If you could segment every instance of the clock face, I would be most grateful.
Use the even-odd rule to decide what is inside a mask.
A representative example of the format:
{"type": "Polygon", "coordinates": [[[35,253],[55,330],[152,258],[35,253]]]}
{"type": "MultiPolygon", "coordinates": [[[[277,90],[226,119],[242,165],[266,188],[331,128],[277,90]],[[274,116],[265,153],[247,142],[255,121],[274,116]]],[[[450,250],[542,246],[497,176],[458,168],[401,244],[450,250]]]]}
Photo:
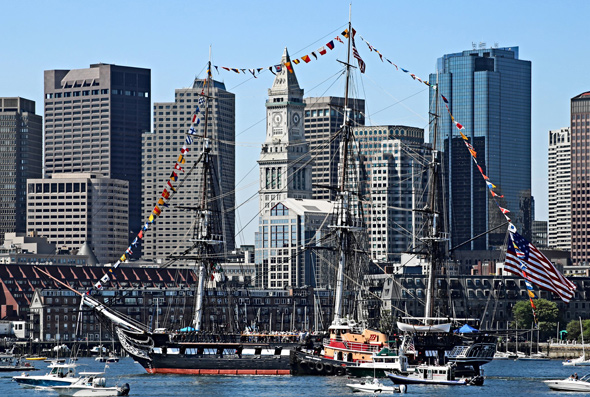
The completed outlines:
{"type": "Polygon", "coordinates": [[[292,117],[293,122],[296,126],[299,123],[300,119],[300,115],[298,113],[294,113],[292,117]]]}
{"type": "Polygon", "coordinates": [[[273,116],[273,121],[276,126],[282,122],[282,118],[281,114],[275,113],[273,116]]]}

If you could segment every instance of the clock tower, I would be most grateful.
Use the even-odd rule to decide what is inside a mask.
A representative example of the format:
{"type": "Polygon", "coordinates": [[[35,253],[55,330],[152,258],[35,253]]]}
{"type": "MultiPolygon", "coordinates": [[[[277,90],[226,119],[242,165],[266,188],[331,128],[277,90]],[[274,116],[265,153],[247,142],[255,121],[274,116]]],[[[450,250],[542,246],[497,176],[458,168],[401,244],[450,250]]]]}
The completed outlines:
{"type": "Polygon", "coordinates": [[[297,198],[308,199],[312,197],[311,174],[312,167],[309,146],[305,140],[303,121],[303,113],[305,105],[303,101],[304,90],[300,88],[294,72],[290,72],[284,63],[291,62],[286,47],[281,60],[281,70],[277,72],[272,86],[268,91],[266,127],[266,137],[258,163],[260,168],[260,188],[259,192],[261,216],[265,214],[279,202],[287,198],[297,198]]]}

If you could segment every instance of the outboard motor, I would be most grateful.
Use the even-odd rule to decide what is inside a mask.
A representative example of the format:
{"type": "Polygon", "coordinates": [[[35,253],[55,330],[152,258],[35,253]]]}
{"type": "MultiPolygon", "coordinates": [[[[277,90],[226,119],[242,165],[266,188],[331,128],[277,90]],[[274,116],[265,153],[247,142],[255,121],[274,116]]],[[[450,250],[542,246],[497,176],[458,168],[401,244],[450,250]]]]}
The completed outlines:
{"type": "Polygon", "coordinates": [[[126,396],[128,395],[130,391],[130,387],[128,383],[125,383],[121,388],[121,394],[122,396],[126,396]]]}

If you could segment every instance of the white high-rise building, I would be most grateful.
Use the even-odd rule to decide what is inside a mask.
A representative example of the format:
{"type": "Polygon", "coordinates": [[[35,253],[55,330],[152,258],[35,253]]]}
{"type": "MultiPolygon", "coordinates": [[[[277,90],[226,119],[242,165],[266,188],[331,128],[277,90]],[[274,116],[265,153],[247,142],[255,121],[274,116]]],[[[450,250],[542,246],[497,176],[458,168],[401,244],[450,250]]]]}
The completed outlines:
{"type": "MultiPolygon", "coordinates": [[[[284,67],[281,71],[277,72],[266,103],[267,112],[266,137],[258,162],[260,167],[259,214],[259,229],[256,235],[255,259],[257,280],[256,285],[260,288],[283,288],[287,286],[300,286],[311,283],[314,278],[307,270],[308,256],[302,252],[306,237],[311,237],[311,227],[321,228],[316,216],[325,219],[329,214],[332,205],[325,201],[312,200],[312,165],[309,147],[304,134],[303,112],[305,105],[303,101],[304,90],[300,88],[294,72],[284,67]],[[305,219],[313,219],[313,223],[306,223],[305,219]]],[[[281,61],[282,65],[290,61],[286,48],[281,61]]]]}
{"type": "Polygon", "coordinates": [[[560,128],[562,129],[549,131],[548,164],[548,195],[549,215],[548,244],[550,248],[566,250],[571,250],[571,159],[570,155],[571,141],[570,128],[560,128]]]}
{"type": "MultiPolygon", "coordinates": [[[[176,89],[174,102],[162,103],[154,103],[154,132],[143,134],[143,159],[142,202],[144,223],[146,221],[160,198],[164,188],[170,189],[169,184],[173,170],[177,175],[177,181],[171,183],[179,193],[169,202],[170,206],[162,208],[161,214],[143,237],[143,259],[158,261],[163,261],[171,255],[179,254],[191,246],[193,218],[193,212],[188,209],[200,207],[202,198],[200,194],[202,184],[200,166],[188,177],[184,179],[193,162],[197,161],[203,150],[204,120],[205,105],[201,103],[207,90],[204,79],[195,79],[192,87],[176,89]],[[186,145],[190,150],[182,155],[187,163],[182,165],[183,171],[173,169],[186,139],[186,133],[192,125],[197,131],[191,144],[186,145]],[[199,106],[200,123],[192,123],[192,115],[199,106]]],[[[213,80],[210,88],[208,105],[209,109],[207,136],[210,140],[213,178],[219,198],[212,205],[221,211],[224,251],[232,251],[235,245],[235,193],[235,94],[226,90],[224,83],[213,80]]]]}
{"type": "Polygon", "coordinates": [[[57,248],[80,249],[87,241],[101,264],[116,261],[125,251],[128,246],[129,192],[129,181],[106,178],[96,173],[53,173],[49,179],[28,179],[27,210],[27,233],[45,237],[49,243],[55,244],[57,248]]]}
{"type": "Polygon", "coordinates": [[[422,229],[423,219],[419,212],[412,211],[413,208],[422,208],[424,204],[427,169],[425,162],[420,160],[430,149],[424,145],[424,129],[400,125],[354,127],[353,131],[360,153],[362,172],[365,176],[360,178],[365,197],[363,204],[364,218],[366,222],[372,260],[388,262],[399,261],[402,253],[412,251],[421,244],[416,235],[422,229]]]}

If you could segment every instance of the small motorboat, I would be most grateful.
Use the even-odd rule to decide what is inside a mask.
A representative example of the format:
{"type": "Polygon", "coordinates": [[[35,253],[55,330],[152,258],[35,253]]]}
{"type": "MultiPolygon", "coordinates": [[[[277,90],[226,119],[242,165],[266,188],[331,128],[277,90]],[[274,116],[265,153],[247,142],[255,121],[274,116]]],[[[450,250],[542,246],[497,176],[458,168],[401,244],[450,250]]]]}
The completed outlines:
{"type": "Polygon", "coordinates": [[[68,385],[49,387],[47,389],[55,391],[60,395],[78,397],[87,397],[94,396],[99,397],[122,396],[128,396],[130,389],[129,384],[125,384],[121,386],[106,386],[106,380],[104,377],[104,372],[79,372],[80,378],[74,383],[68,385]]]}
{"type": "Polygon", "coordinates": [[[33,366],[28,362],[21,363],[21,359],[12,355],[0,355],[0,372],[26,371],[31,371],[38,369],[33,366]]]}
{"type": "Polygon", "coordinates": [[[455,368],[454,364],[440,365],[427,365],[423,364],[418,366],[411,372],[404,372],[398,371],[386,373],[386,376],[392,380],[395,384],[403,385],[414,384],[445,385],[468,385],[481,386],[484,382],[483,376],[463,377],[455,378],[455,368]]]}
{"type": "Polygon", "coordinates": [[[69,363],[69,364],[49,364],[50,372],[45,375],[34,376],[24,373],[19,376],[14,376],[13,380],[25,387],[42,387],[65,386],[72,384],[79,380],[79,378],[75,373],[76,364],[69,363]]]}
{"type": "Polygon", "coordinates": [[[29,356],[31,357],[26,357],[26,360],[35,361],[42,361],[47,359],[47,357],[43,356],[29,356]]]}
{"type": "Polygon", "coordinates": [[[548,380],[542,381],[552,390],[559,391],[582,392],[590,392],[590,374],[588,374],[579,379],[575,379],[574,376],[561,380],[548,380]]]}
{"type": "Polygon", "coordinates": [[[352,392],[363,392],[376,394],[378,393],[382,394],[405,393],[407,392],[407,385],[391,386],[387,386],[382,383],[378,378],[370,378],[366,381],[360,382],[345,385],[354,391],[352,392]]]}

